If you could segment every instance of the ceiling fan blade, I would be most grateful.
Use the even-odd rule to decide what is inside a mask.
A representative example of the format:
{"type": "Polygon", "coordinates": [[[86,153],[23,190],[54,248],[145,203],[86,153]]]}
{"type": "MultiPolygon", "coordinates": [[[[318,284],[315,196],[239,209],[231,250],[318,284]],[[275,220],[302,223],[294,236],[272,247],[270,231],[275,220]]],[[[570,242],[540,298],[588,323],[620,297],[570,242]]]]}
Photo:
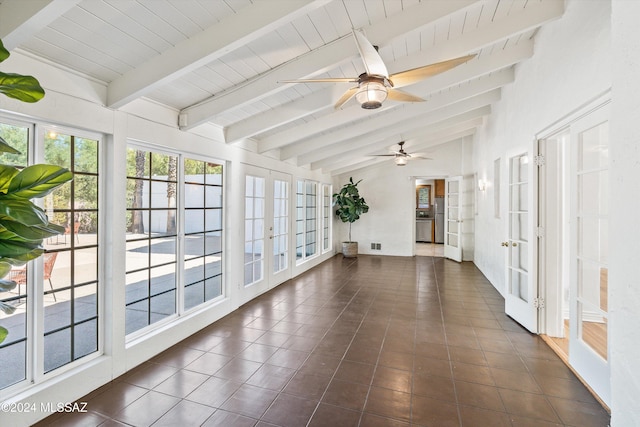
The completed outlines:
{"type": "Polygon", "coordinates": [[[358,87],[353,87],[346,91],[339,99],[334,106],[335,109],[339,109],[355,95],[358,89],[358,87]]]}
{"type": "Polygon", "coordinates": [[[387,94],[388,94],[387,98],[395,101],[408,102],[424,102],[424,99],[400,90],[389,88],[387,94]]]}
{"type": "Polygon", "coordinates": [[[389,77],[395,87],[401,87],[412,84],[427,78],[438,74],[453,68],[466,62],[474,58],[477,54],[473,54],[436,63],[401,72],[394,74],[389,77]]]}
{"type": "Polygon", "coordinates": [[[352,83],[358,82],[358,78],[319,78],[317,79],[302,79],[280,80],[277,82],[281,83],[308,83],[329,82],[333,83],[338,82],[354,82],[352,83]]]}
{"type": "Polygon", "coordinates": [[[397,155],[395,154],[383,154],[381,155],[371,155],[369,156],[382,157],[394,157],[397,155]]]}
{"type": "Polygon", "coordinates": [[[389,75],[387,69],[382,59],[372,44],[366,39],[364,35],[359,32],[352,30],[358,50],[360,54],[366,70],[367,74],[388,77],[389,75]]]}

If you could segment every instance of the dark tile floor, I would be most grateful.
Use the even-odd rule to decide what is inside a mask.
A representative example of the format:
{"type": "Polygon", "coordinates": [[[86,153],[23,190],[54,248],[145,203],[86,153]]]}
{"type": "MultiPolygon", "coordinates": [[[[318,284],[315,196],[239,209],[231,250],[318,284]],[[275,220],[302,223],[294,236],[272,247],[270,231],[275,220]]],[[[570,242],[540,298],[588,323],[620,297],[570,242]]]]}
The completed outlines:
{"type": "Polygon", "coordinates": [[[459,264],[441,258],[361,256],[355,261],[338,256],[256,299],[226,317],[86,397],[88,414],[53,415],[38,425],[73,426],[257,426],[334,426],[515,426],[608,426],[609,416],[572,373],[538,336],[533,336],[504,315],[504,301],[472,263],[459,264]]]}

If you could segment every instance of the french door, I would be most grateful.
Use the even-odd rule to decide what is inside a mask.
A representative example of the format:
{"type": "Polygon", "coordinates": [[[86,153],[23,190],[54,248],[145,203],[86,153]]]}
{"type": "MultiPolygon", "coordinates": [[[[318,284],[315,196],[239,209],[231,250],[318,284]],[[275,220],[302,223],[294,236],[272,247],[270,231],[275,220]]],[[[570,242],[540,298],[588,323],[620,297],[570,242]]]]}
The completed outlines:
{"type": "Polygon", "coordinates": [[[507,240],[501,243],[507,252],[506,286],[505,301],[505,313],[533,333],[538,333],[537,286],[531,279],[529,266],[530,262],[529,256],[531,252],[529,234],[530,227],[529,196],[529,168],[530,160],[528,155],[525,153],[509,158],[509,180],[508,191],[509,195],[507,240]]]}
{"type": "Polygon", "coordinates": [[[244,169],[243,177],[244,181],[244,232],[243,261],[244,267],[242,293],[242,301],[247,301],[290,278],[291,274],[290,227],[290,205],[291,175],[246,165],[244,169]]]}
{"type": "Polygon", "coordinates": [[[462,261],[461,231],[462,215],[461,203],[462,193],[462,176],[447,178],[445,182],[445,211],[444,246],[444,257],[458,262],[462,261]]]}
{"type": "Polygon", "coordinates": [[[608,107],[603,107],[581,119],[571,126],[571,169],[570,183],[572,203],[570,218],[570,295],[569,314],[570,318],[569,339],[569,362],[607,405],[610,401],[610,373],[608,349],[608,231],[609,182],[608,177],[609,161],[608,156],[609,138],[608,107]]]}

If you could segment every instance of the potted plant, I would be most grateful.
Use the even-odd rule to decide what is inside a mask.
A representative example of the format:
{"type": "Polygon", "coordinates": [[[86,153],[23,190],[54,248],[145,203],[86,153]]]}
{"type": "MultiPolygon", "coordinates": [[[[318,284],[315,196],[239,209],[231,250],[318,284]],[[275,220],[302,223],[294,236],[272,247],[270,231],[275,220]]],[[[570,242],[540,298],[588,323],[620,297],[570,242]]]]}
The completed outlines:
{"type": "Polygon", "coordinates": [[[349,237],[348,241],[342,243],[342,252],[344,257],[357,257],[358,249],[358,243],[352,241],[351,232],[351,227],[353,223],[359,219],[362,214],[368,212],[369,208],[364,198],[360,196],[359,191],[357,187],[361,180],[355,183],[350,176],[349,182],[344,185],[338,193],[333,194],[333,204],[337,207],[335,214],[345,223],[349,223],[349,237]]]}
{"type": "MultiPolygon", "coordinates": [[[[60,166],[40,164],[29,166],[21,170],[11,166],[0,164],[0,292],[6,292],[15,289],[16,282],[4,279],[8,274],[13,266],[19,266],[42,255],[44,251],[42,244],[45,238],[64,233],[64,227],[50,223],[44,210],[33,203],[30,199],[44,197],[62,184],[72,179],[72,172],[60,166]]],[[[31,76],[0,72],[0,93],[23,102],[36,102],[44,97],[44,91],[37,80],[31,76]]],[[[0,136],[0,153],[19,153],[0,136]]],[[[13,304],[0,301],[0,310],[11,315],[16,310],[13,304]]],[[[0,63],[8,58],[9,54],[0,40],[0,63]]],[[[0,325],[0,344],[6,337],[9,331],[0,325]]]]}

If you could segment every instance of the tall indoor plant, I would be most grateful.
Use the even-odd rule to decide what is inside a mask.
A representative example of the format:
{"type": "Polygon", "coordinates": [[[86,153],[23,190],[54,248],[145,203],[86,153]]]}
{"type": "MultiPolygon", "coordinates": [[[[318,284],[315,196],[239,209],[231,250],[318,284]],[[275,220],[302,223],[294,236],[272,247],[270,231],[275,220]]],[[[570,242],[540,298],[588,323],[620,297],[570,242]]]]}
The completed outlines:
{"type": "MultiPolygon", "coordinates": [[[[67,169],[54,165],[36,164],[20,170],[12,166],[0,164],[0,292],[12,291],[17,284],[13,281],[4,279],[8,274],[13,266],[19,266],[42,255],[44,251],[42,244],[45,238],[64,233],[63,227],[50,223],[44,210],[33,203],[31,199],[44,197],[62,184],[72,179],[72,173],[67,169]]],[[[43,98],[44,91],[37,80],[31,76],[0,72],[0,93],[23,102],[36,102],[43,98]]],[[[20,154],[0,136],[0,153],[20,154]]],[[[0,301],[0,310],[11,315],[16,308],[13,304],[0,301]]],[[[10,55],[0,40],[0,62],[6,60],[10,55]]],[[[0,325],[0,343],[5,339],[8,333],[7,329],[0,325]]]]}
{"type": "Polygon", "coordinates": [[[353,223],[359,219],[362,214],[368,212],[369,208],[364,198],[360,196],[359,191],[357,186],[361,181],[354,183],[353,178],[349,177],[349,182],[344,185],[338,193],[333,194],[333,204],[337,207],[335,214],[340,218],[342,222],[349,224],[349,237],[348,241],[342,243],[342,251],[344,257],[356,257],[358,252],[358,243],[352,241],[351,232],[351,227],[353,223]]]}

